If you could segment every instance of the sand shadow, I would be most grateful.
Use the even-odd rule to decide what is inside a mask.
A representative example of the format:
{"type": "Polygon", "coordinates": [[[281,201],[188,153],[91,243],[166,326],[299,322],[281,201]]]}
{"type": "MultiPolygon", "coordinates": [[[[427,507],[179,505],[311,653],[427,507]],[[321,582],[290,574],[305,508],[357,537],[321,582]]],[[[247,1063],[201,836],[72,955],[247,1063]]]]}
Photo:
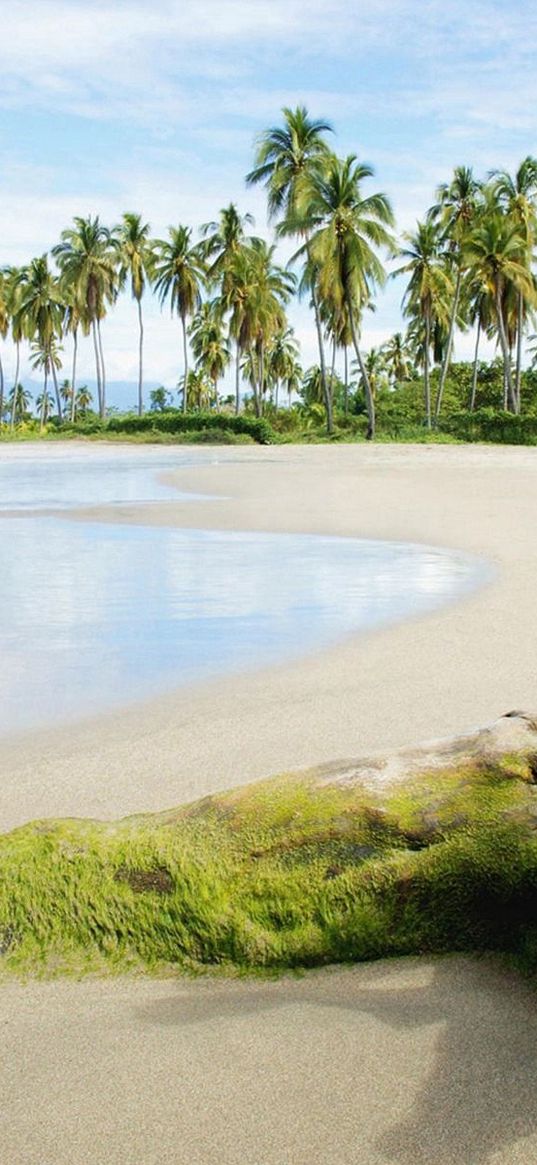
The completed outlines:
{"type": "MultiPolygon", "coordinates": [[[[361,1011],[396,1031],[409,1030],[409,1064],[416,1063],[416,1041],[421,1028],[435,1024],[437,1031],[433,1069],[415,1096],[409,1079],[409,1111],[375,1141],[375,1150],[393,1165],[484,1165],[495,1152],[506,1150],[517,1141],[537,1134],[537,991],[493,961],[458,959],[432,960],[429,981],[423,986],[422,963],[418,960],[379,964],[378,987],[374,966],[265,983],[242,981],[233,983],[188,985],[176,998],[156,1001],[137,1010],[145,1023],[192,1025],[218,1019],[231,1019],[303,1004],[361,1011]],[[420,976],[420,984],[412,987],[412,964],[420,976]],[[341,991],[341,976],[349,977],[341,991]],[[398,985],[400,968],[403,986],[398,985]]],[[[532,1147],[537,1161],[537,1144],[532,1147]]]]}

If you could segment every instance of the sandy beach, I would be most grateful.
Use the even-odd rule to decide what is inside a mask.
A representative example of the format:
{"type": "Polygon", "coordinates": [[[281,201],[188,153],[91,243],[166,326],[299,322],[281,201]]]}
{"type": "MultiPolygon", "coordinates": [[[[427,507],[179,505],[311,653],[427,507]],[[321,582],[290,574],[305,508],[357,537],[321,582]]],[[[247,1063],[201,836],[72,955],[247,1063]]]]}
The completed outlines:
{"type": "Polygon", "coordinates": [[[482,558],[494,568],[492,580],[475,592],[438,612],[363,636],[350,637],[331,648],[282,666],[247,673],[170,693],[161,698],[77,725],[30,733],[0,744],[2,786],[1,829],[44,816],[92,816],[105,818],[170,807],[205,794],[281,771],[388,749],[471,730],[514,708],[533,708],[536,702],[535,621],[535,580],[537,576],[537,451],[529,448],[364,445],[225,449],[213,452],[204,465],[168,475],[179,489],[213,495],[222,500],[150,504],[79,511],[76,518],[225,529],[318,533],[400,540],[462,550],[482,558]]]}
{"type": "Polygon", "coordinates": [[[537,1157],[536,1064],[537,1013],[534,990],[490,960],[461,958],[408,960],[309,973],[304,979],[285,977],[275,982],[115,980],[4,985],[0,994],[3,1053],[2,1086],[2,1160],[8,1165],[235,1165],[530,1165],[537,1157]]]}
{"type": "MultiPolygon", "coordinates": [[[[317,972],[276,982],[134,978],[1,985],[3,1157],[8,1165],[223,1165],[525,1165],[537,1157],[534,1053],[537,1025],[534,989],[493,960],[457,958],[410,960],[317,972]]],[[[76,518],[252,530],[317,532],[403,540],[468,551],[495,568],[486,586],[434,614],[346,641],[287,666],[255,671],[185,691],[90,722],[22,737],[0,747],[3,829],[35,817],[61,815],[110,817],[169,806],[277,771],[462,733],[515,707],[536,708],[535,620],[537,451],[529,449],[349,446],[218,451],[218,463],[173,474],[178,488],[226,496],[226,502],[171,503],[78,513],[76,518]]]]}

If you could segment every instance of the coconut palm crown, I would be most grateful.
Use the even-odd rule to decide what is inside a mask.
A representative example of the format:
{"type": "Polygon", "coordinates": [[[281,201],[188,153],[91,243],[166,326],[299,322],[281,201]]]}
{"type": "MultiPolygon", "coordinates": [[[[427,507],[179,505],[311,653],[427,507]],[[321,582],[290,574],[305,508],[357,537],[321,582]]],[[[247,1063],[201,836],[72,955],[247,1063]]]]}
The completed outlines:
{"type": "Polygon", "coordinates": [[[73,225],[62,232],[60,243],[51,250],[59,267],[63,281],[72,291],[74,298],[85,314],[92,332],[94,347],[100,417],[104,418],[106,410],[106,379],[104,357],[100,324],[106,313],[107,304],[113,303],[117,297],[118,285],[117,253],[110,230],[101,223],[98,216],[85,218],[76,216],[73,225]]]}
{"type": "Polygon", "coordinates": [[[373,176],[374,170],[351,154],[343,160],[331,154],[326,166],[312,172],[309,198],[306,213],[314,228],[308,248],[309,259],[316,270],[316,281],[321,301],[331,303],[336,312],[346,310],[353,343],[365,392],[368,417],[368,439],[373,438],[375,429],[375,411],[371,387],[358,342],[359,311],[369,302],[372,291],[385,283],[385,271],[378,253],[379,248],[392,253],[395,245],[391,230],[394,224],[394,217],[389,200],[384,193],[362,194],[363,181],[373,176]]]}
{"type": "Polygon", "coordinates": [[[150,238],[150,227],[148,223],[144,223],[140,214],[124,213],[121,224],[113,233],[113,238],[117,248],[119,264],[119,279],[121,287],[129,280],[132,297],[137,303],[139,335],[138,360],[138,413],[141,417],[143,411],[143,352],[144,330],[142,308],[142,299],[147,285],[151,283],[153,274],[154,256],[153,248],[150,238]]]}
{"type": "MultiPolygon", "coordinates": [[[[162,305],[168,300],[172,314],[177,313],[181,320],[183,336],[183,354],[184,358],[183,381],[185,387],[188,380],[188,355],[187,322],[199,309],[201,302],[201,290],[205,281],[205,268],[200,248],[191,244],[191,229],[183,225],[169,228],[169,239],[155,241],[154,286],[162,305]]],[[[183,412],[187,407],[186,386],[183,395],[183,412]]]]}

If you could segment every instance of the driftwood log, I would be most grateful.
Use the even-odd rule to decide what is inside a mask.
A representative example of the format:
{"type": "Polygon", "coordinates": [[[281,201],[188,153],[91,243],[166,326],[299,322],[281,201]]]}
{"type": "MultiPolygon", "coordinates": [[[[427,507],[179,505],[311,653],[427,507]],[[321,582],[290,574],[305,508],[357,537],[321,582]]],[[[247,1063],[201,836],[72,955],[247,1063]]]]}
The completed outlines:
{"type": "Polygon", "coordinates": [[[516,753],[531,756],[535,753],[535,767],[537,780],[537,715],[520,711],[511,711],[488,726],[469,734],[427,742],[417,747],[408,747],[384,754],[372,754],[363,758],[335,761],[315,768],[312,774],[319,784],[353,785],[359,784],[373,788],[408,778],[423,772],[439,770],[457,766],[466,761],[493,759],[505,754],[516,753]]]}

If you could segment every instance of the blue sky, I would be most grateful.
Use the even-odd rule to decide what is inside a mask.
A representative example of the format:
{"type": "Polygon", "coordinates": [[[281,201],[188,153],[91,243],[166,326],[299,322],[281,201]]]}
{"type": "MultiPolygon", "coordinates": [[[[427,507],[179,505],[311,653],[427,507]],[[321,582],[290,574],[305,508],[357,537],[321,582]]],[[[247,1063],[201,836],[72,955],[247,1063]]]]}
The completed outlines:
{"type": "MultiPolygon", "coordinates": [[[[338,152],[355,152],[375,167],[374,185],[392,198],[400,229],[410,229],[432,200],[435,188],[459,164],[472,164],[479,175],[494,167],[513,169],[525,154],[536,152],[537,73],[534,61],[537,26],[537,8],[532,0],[518,0],[511,10],[497,0],[239,0],[103,0],[90,4],[72,0],[13,0],[2,12],[2,66],[0,74],[0,262],[22,262],[52,246],[74,214],[98,214],[110,225],[126,210],[141,211],[158,236],[172,223],[186,222],[195,226],[214,217],[230,199],[254,213],[257,231],[266,229],[263,192],[244,189],[243,175],[252,166],[254,137],[268,125],[277,123],[282,105],[306,104],[312,115],[332,120],[338,152]]],[[[147,304],[147,377],[174,386],[180,371],[179,327],[155,305],[147,304]]],[[[135,314],[127,297],[104,326],[107,363],[111,379],[136,378],[135,314]]],[[[363,322],[364,347],[380,342],[400,326],[399,305],[403,288],[395,281],[379,300],[377,311],[363,322]]],[[[315,358],[314,331],[305,307],[292,311],[306,364],[315,358]]],[[[92,378],[92,355],[89,344],[82,351],[80,374],[92,378]]],[[[471,338],[458,337],[457,355],[469,354],[471,338]]]]}

